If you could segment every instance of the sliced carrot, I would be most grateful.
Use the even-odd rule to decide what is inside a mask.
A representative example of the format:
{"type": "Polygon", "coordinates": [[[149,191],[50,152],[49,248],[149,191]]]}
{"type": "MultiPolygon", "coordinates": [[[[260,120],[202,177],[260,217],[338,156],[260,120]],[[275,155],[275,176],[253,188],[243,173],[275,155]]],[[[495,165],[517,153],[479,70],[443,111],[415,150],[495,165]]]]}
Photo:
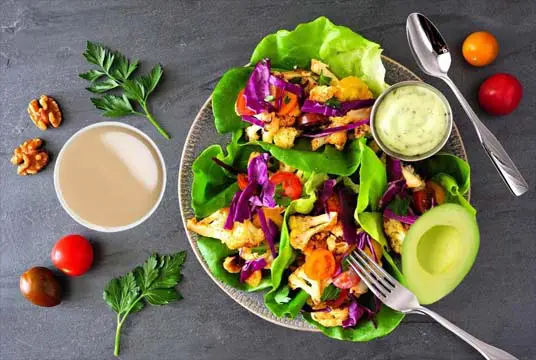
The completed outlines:
{"type": "Polygon", "coordinates": [[[428,181],[425,186],[433,191],[434,200],[435,200],[437,204],[443,204],[445,201],[445,197],[446,197],[444,188],[440,185],[433,181],[428,181]]]}
{"type": "Polygon", "coordinates": [[[307,276],[308,277],[313,280],[322,280],[330,278],[334,274],[336,270],[336,264],[335,259],[333,255],[329,250],[323,249],[316,249],[307,256],[304,266],[304,270],[307,276]]]}
{"type": "Polygon", "coordinates": [[[296,95],[290,92],[286,91],[285,92],[281,101],[281,106],[278,112],[276,113],[279,115],[286,115],[288,114],[295,109],[298,105],[298,99],[296,95]]]}
{"type": "Polygon", "coordinates": [[[255,112],[249,109],[246,104],[246,100],[244,96],[244,93],[245,89],[242,89],[239,93],[236,100],[235,107],[235,112],[239,115],[253,115],[256,113],[255,112]]]}
{"type": "Polygon", "coordinates": [[[248,185],[249,183],[248,178],[246,174],[238,174],[237,177],[237,182],[240,189],[240,190],[244,190],[248,185]]]}

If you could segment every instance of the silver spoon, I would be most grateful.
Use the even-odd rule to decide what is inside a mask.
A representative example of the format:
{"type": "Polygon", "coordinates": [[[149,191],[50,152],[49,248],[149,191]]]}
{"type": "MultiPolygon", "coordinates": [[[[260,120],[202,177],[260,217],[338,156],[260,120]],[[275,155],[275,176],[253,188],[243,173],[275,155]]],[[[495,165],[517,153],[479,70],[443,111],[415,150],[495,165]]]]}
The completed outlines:
{"type": "Polygon", "coordinates": [[[480,120],[460,91],[447,74],[451,64],[451,56],[447,45],[444,39],[431,21],[423,15],[419,13],[413,13],[408,16],[406,27],[408,42],[414,58],[421,70],[427,74],[441,79],[447,83],[454,93],[473,124],[482,145],[503,179],[514,195],[519,196],[528,191],[528,185],[514,163],[495,136],[491,132],[480,120]]]}

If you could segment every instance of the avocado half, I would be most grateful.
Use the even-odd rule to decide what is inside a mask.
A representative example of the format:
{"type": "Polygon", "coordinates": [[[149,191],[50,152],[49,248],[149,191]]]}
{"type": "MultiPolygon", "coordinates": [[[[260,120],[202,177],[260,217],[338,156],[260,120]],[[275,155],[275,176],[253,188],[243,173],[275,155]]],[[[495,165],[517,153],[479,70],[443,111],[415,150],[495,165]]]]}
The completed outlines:
{"type": "Polygon", "coordinates": [[[478,252],[480,240],[479,231],[475,216],[463,207],[456,204],[443,204],[432,209],[421,216],[410,228],[404,240],[402,248],[402,268],[408,287],[417,297],[421,304],[431,304],[442,298],[452,291],[464,278],[470,270],[478,252]]]}

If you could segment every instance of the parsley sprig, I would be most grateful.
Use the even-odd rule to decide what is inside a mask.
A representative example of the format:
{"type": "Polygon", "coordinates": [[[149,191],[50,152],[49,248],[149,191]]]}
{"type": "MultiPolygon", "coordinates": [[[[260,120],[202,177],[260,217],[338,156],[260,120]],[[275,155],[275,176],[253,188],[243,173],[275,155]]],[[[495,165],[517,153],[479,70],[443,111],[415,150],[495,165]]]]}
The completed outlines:
{"type": "Polygon", "coordinates": [[[186,257],[186,252],[182,251],[171,255],[165,255],[161,256],[155,253],[147,259],[143,265],[136,268],[132,271],[123,276],[110,280],[104,290],[103,296],[104,300],[113,311],[117,313],[117,325],[115,338],[114,355],[118,357],[120,348],[120,335],[121,329],[125,321],[129,314],[137,312],[144,308],[146,302],[152,305],[164,305],[170,302],[182,299],[181,295],[175,288],[177,284],[181,281],[181,269],[186,257]]]}
{"type": "Polygon", "coordinates": [[[88,41],[86,50],[83,55],[89,63],[97,65],[98,69],[92,69],[78,76],[93,83],[86,89],[98,95],[120,87],[123,91],[122,97],[108,94],[101,97],[91,98],[92,103],[99,109],[104,111],[103,115],[107,117],[118,117],[130,115],[139,115],[147,118],[163,137],[170,139],[169,135],[158,123],[150,112],[147,103],[149,96],[155,89],[162,77],[163,70],[160,64],[155,65],[148,75],[131,78],[139,63],[138,59],[130,60],[121,54],[113,51],[99,44],[88,41]],[[137,102],[142,111],[137,111],[132,105],[131,100],[137,102]]]}

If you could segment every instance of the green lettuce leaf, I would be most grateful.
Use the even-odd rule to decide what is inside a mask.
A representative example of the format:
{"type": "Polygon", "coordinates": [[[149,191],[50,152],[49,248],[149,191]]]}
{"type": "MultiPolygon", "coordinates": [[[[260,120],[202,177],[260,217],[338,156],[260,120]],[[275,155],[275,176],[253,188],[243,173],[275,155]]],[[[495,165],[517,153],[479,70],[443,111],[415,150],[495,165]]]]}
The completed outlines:
{"type": "Polygon", "coordinates": [[[362,142],[360,142],[361,166],[359,171],[360,181],[360,185],[358,197],[358,202],[356,210],[356,214],[363,213],[367,208],[375,212],[378,208],[379,200],[380,200],[387,186],[387,176],[385,164],[380,160],[373,150],[362,142]]]}
{"type": "Polygon", "coordinates": [[[212,104],[215,121],[216,130],[221,134],[241,129],[249,125],[238,116],[235,111],[235,102],[241,89],[243,89],[252,71],[252,68],[247,67],[231,68],[225,73],[216,86],[213,92],[212,99],[212,104]]]}
{"type": "Polygon", "coordinates": [[[364,142],[364,139],[354,140],[348,143],[344,150],[340,151],[331,145],[327,145],[317,151],[312,151],[309,140],[303,138],[297,140],[296,145],[290,149],[286,149],[280,148],[275,145],[264,142],[256,142],[255,144],[261,147],[277,159],[290,166],[306,172],[327,173],[335,175],[348,176],[354,173],[359,166],[361,156],[360,156],[362,148],[360,144],[364,142]]]}
{"type": "Polygon", "coordinates": [[[250,292],[265,289],[272,286],[270,277],[265,276],[258,286],[253,287],[245,283],[241,283],[239,280],[239,273],[233,274],[226,271],[223,267],[223,263],[226,257],[239,253],[235,250],[231,250],[223,243],[219,240],[205,237],[199,237],[197,244],[200,251],[207,264],[212,275],[224,283],[237,289],[250,292]]]}
{"type": "Polygon", "coordinates": [[[462,159],[452,154],[446,153],[439,153],[428,159],[415,163],[414,166],[418,173],[423,175],[427,178],[432,178],[441,173],[447,174],[454,178],[458,185],[458,190],[461,195],[465,195],[469,191],[470,185],[470,167],[468,163],[462,159]]]}
{"type": "Polygon", "coordinates": [[[433,180],[441,185],[446,191],[446,202],[451,203],[456,203],[463,206],[468,210],[474,215],[476,215],[476,210],[469,202],[460,191],[460,187],[454,177],[444,173],[438,173],[431,179],[433,180]]]}
{"type": "Polygon", "coordinates": [[[293,31],[281,30],[267,36],[257,45],[250,59],[250,64],[255,64],[264,58],[270,58],[274,68],[291,69],[295,66],[299,68],[309,68],[311,59],[318,59],[329,65],[334,74],[341,78],[352,75],[359,77],[366,83],[377,97],[387,86],[384,81],[385,69],[381,60],[381,54],[382,50],[379,45],[364,38],[347,27],[334,25],[331,21],[324,17],[320,17],[313,21],[298,25],[293,31]]]}

